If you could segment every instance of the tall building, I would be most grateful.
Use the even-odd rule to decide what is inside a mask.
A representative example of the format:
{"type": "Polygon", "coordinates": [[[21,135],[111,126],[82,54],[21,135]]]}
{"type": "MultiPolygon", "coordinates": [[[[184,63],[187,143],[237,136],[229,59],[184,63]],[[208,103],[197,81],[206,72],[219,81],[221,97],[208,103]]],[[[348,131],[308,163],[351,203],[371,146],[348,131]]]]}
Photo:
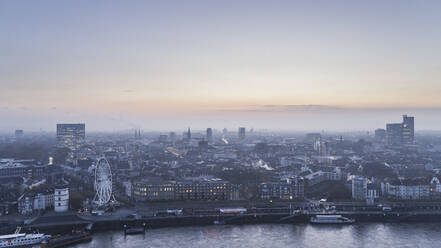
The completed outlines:
{"type": "Polygon", "coordinates": [[[414,144],[414,117],[403,115],[402,132],[402,144],[405,145],[410,145],[414,144]]]}
{"type": "Polygon", "coordinates": [[[24,133],[24,131],[22,130],[15,130],[15,138],[18,139],[22,138],[24,133]]]}
{"type": "Polygon", "coordinates": [[[212,128],[207,128],[206,132],[206,136],[207,142],[212,143],[213,141],[213,135],[212,128]]]}
{"type": "Polygon", "coordinates": [[[58,185],[55,187],[54,194],[54,208],[55,212],[64,212],[68,210],[69,202],[69,188],[66,186],[68,185],[58,185]]]}
{"type": "Polygon", "coordinates": [[[393,123],[391,124],[387,124],[386,126],[386,130],[387,144],[391,146],[401,146],[401,124],[397,123],[393,123]]]}
{"type": "Polygon", "coordinates": [[[356,200],[365,200],[367,196],[367,180],[365,177],[361,176],[354,176],[354,177],[352,180],[352,198],[356,200]]]}
{"type": "Polygon", "coordinates": [[[314,150],[316,150],[319,156],[329,156],[329,145],[327,141],[322,140],[322,139],[320,136],[314,143],[314,150]]]}
{"type": "Polygon", "coordinates": [[[57,142],[59,147],[64,147],[68,148],[73,151],[75,151],[84,144],[85,140],[85,124],[57,124],[57,142]]]}
{"type": "Polygon", "coordinates": [[[414,144],[414,117],[403,115],[403,122],[401,123],[395,123],[387,124],[386,127],[386,132],[387,144],[391,146],[410,146],[414,144]]]}
{"type": "Polygon", "coordinates": [[[246,133],[246,131],[245,127],[239,127],[238,136],[240,140],[244,140],[246,136],[245,131],[246,133]]]}
{"type": "Polygon", "coordinates": [[[140,139],[141,137],[141,129],[135,129],[135,136],[134,134],[135,139],[140,139]]]}
{"type": "Polygon", "coordinates": [[[191,131],[189,127],[186,135],[186,138],[189,142],[191,139],[191,131]]]}

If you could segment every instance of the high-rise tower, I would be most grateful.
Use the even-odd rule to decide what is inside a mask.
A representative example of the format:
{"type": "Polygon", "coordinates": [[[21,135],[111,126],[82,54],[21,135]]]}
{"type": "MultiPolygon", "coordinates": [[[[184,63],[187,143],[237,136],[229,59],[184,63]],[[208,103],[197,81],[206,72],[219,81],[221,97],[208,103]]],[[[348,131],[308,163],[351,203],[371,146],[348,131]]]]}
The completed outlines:
{"type": "Polygon", "coordinates": [[[190,128],[188,128],[187,135],[187,137],[186,137],[189,142],[191,139],[191,133],[190,128]]]}
{"type": "Polygon", "coordinates": [[[403,120],[401,132],[402,140],[402,144],[405,145],[410,145],[414,144],[414,117],[403,115],[403,120]]]}
{"type": "Polygon", "coordinates": [[[64,147],[68,148],[73,151],[76,151],[79,147],[83,145],[85,141],[85,124],[57,124],[57,143],[59,147],[64,147]]]}
{"type": "Polygon", "coordinates": [[[245,127],[239,127],[238,136],[240,140],[244,140],[246,136],[245,131],[246,133],[246,131],[245,127]]]}
{"type": "Polygon", "coordinates": [[[414,144],[414,117],[403,115],[403,122],[401,123],[391,123],[386,125],[386,132],[387,144],[391,146],[410,146],[414,144]]]}
{"type": "Polygon", "coordinates": [[[213,141],[213,133],[212,128],[207,128],[206,132],[206,136],[207,142],[212,143],[213,141]]]}

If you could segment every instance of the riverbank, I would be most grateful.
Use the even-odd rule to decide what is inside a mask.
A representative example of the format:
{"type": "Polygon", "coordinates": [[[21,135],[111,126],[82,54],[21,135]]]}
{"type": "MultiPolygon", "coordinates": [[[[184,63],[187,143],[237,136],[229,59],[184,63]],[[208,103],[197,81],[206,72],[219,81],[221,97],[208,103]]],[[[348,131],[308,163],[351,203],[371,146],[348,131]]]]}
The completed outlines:
{"type": "Polygon", "coordinates": [[[384,211],[382,207],[374,206],[368,206],[361,202],[333,203],[293,202],[267,203],[256,203],[244,205],[235,202],[228,205],[224,203],[197,206],[188,204],[183,207],[176,206],[175,212],[169,213],[163,209],[171,209],[170,206],[165,206],[161,204],[157,204],[145,209],[133,208],[121,208],[113,212],[108,212],[101,215],[93,215],[89,213],[66,212],[62,213],[49,212],[40,216],[26,217],[13,215],[0,218],[2,228],[0,232],[4,234],[13,232],[17,226],[22,226],[24,231],[28,232],[37,231],[56,234],[67,233],[74,229],[81,229],[88,225],[92,225],[95,232],[114,230],[122,230],[124,226],[133,227],[145,226],[149,229],[183,226],[198,226],[211,225],[215,223],[236,225],[257,224],[302,223],[307,223],[311,217],[320,214],[338,214],[352,218],[359,222],[441,222],[441,202],[405,202],[383,203],[388,205],[390,210],[384,211]],[[220,213],[220,206],[232,209],[236,208],[245,210],[244,212],[228,213],[220,213]]]}
{"type": "MultiPolygon", "coordinates": [[[[23,231],[27,232],[38,231],[51,234],[69,233],[74,229],[82,229],[91,224],[93,232],[98,232],[123,230],[124,226],[131,227],[140,227],[145,225],[147,229],[152,229],[172,227],[193,226],[201,226],[214,225],[215,222],[227,225],[246,225],[267,224],[308,223],[311,216],[322,213],[315,213],[302,213],[298,214],[282,213],[256,213],[233,215],[174,216],[158,217],[151,216],[136,219],[130,218],[109,218],[101,217],[85,218],[78,215],[59,215],[56,217],[41,219],[29,225],[23,227],[23,231]]],[[[441,212],[436,211],[402,212],[389,212],[373,211],[362,213],[350,212],[346,211],[344,212],[335,212],[332,214],[340,214],[354,219],[358,222],[377,222],[381,223],[400,222],[441,222],[441,212]]],[[[10,231],[14,231],[12,227],[10,231]]]]}

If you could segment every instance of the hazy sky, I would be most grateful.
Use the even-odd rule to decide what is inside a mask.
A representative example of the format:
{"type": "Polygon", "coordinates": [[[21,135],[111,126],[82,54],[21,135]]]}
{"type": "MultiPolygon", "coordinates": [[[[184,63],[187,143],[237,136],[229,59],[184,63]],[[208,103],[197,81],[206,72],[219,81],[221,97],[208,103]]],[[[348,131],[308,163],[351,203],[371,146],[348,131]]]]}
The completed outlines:
{"type": "Polygon", "coordinates": [[[0,130],[11,130],[15,128],[55,130],[56,122],[85,122],[89,130],[113,130],[137,127],[148,129],[159,129],[214,126],[219,128],[245,125],[263,128],[306,129],[357,129],[383,127],[387,121],[400,121],[400,115],[406,113],[416,115],[416,129],[438,129],[441,118],[441,0],[341,1],[244,1],[146,1],[39,1],[1,0],[0,5],[0,107],[1,120],[0,130]]]}

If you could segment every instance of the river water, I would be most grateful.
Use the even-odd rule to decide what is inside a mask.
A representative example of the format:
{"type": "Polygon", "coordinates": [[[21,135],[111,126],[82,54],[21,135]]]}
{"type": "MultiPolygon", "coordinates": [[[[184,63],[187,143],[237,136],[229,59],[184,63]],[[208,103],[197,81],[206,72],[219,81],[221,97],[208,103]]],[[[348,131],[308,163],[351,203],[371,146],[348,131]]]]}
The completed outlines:
{"type": "Polygon", "coordinates": [[[144,234],[125,236],[122,231],[99,233],[95,234],[91,242],[72,246],[78,248],[99,248],[104,247],[126,248],[149,247],[160,248],[164,247],[191,248],[201,247],[206,248],[224,248],[247,247],[255,248],[264,247],[274,248],[281,247],[303,247],[310,248],[333,247],[341,248],[352,247],[429,247],[441,247],[441,223],[356,223],[358,224],[340,226],[334,225],[286,224],[248,225],[235,226],[231,225],[219,226],[187,227],[153,229],[149,230],[144,234]]]}

